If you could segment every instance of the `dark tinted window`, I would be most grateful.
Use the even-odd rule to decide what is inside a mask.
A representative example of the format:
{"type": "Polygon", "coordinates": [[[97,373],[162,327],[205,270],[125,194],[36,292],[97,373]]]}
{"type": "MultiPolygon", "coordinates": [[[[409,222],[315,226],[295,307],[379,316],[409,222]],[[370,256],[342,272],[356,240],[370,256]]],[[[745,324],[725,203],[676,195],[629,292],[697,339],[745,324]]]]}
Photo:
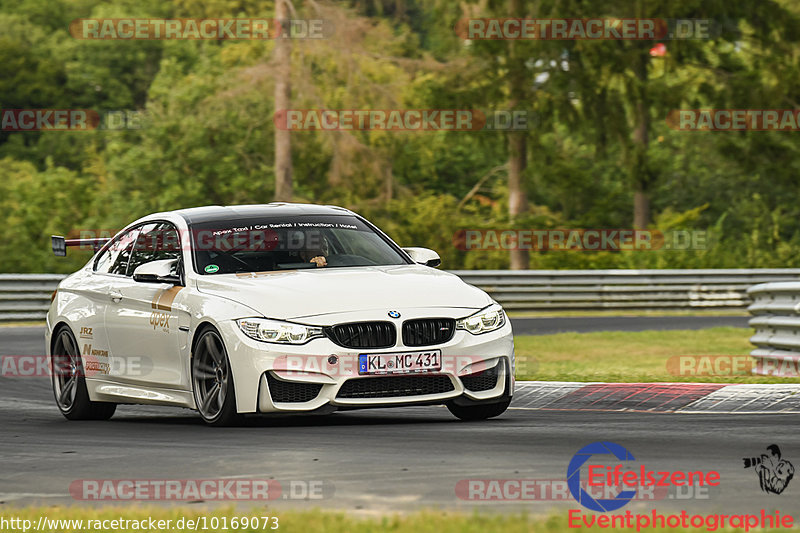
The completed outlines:
{"type": "Polygon", "coordinates": [[[209,222],[191,225],[192,242],[196,271],[202,274],[273,271],[313,268],[332,268],[354,266],[389,265],[407,264],[406,259],[380,235],[359,219],[351,215],[329,216],[306,215],[290,217],[269,217],[209,222]]]}

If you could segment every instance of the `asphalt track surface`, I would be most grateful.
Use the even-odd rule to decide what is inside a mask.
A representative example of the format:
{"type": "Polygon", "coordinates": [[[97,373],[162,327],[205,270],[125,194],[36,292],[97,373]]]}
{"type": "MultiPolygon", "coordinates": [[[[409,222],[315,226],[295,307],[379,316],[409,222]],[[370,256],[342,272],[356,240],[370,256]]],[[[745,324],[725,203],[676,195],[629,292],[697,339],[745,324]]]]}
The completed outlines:
{"type": "MultiPolygon", "coordinates": [[[[275,479],[287,488],[291,481],[322,483],[322,500],[278,499],[267,505],[274,508],[316,508],[345,510],[365,514],[413,511],[421,508],[497,512],[526,511],[533,513],[580,508],[575,501],[472,501],[459,498],[455,487],[464,479],[564,480],[569,459],[582,447],[594,441],[611,441],[625,446],[648,470],[719,471],[722,484],[686,499],[672,489],[658,501],[634,501],[623,509],[634,511],[739,513],[777,510],[797,516],[798,479],[780,497],[761,492],[755,472],[742,466],[742,457],[761,456],[768,444],[779,443],[785,458],[800,466],[799,414],[689,414],[583,411],[512,408],[496,420],[471,423],[458,422],[444,407],[429,407],[360,411],[313,417],[252,417],[239,428],[206,428],[190,410],[123,405],[110,422],[67,422],[55,408],[47,378],[0,378],[0,513],[9,506],[32,504],[83,504],[69,496],[70,483],[84,479],[275,479]]],[[[0,328],[0,354],[41,354],[40,328],[0,328]]]]}

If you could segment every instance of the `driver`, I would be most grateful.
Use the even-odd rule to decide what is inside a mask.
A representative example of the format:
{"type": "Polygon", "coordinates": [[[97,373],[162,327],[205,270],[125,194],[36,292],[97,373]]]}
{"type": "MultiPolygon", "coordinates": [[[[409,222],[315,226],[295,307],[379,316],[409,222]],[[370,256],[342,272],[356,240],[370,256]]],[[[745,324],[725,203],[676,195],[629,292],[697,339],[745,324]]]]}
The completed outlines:
{"type": "Polygon", "coordinates": [[[326,257],[329,253],[329,248],[328,243],[324,236],[317,232],[313,234],[309,233],[306,237],[306,249],[301,252],[301,256],[303,260],[314,264],[318,267],[324,267],[328,265],[326,257]]]}

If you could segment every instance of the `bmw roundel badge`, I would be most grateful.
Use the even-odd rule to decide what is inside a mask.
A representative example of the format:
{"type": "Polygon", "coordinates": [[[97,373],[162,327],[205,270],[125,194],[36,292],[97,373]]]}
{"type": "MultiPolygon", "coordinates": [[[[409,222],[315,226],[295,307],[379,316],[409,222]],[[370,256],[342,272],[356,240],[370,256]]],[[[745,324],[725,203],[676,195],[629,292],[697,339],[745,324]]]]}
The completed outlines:
{"type": "Polygon", "coordinates": [[[396,311],[389,311],[388,314],[388,316],[394,319],[400,318],[400,313],[396,311]]]}

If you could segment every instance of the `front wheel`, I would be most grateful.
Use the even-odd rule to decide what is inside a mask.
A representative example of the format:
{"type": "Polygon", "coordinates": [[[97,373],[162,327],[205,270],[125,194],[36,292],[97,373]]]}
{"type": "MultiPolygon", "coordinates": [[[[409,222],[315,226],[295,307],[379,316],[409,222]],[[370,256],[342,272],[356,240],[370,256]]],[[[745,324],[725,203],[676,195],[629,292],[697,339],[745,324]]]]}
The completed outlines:
{"type": "Polygon", "coordinates": [[[218,332],[210,327],[200,333],[195,344],[192,357],[192,377],[195,402],[200,415],[207,424],[214,426],[227,426],[235,423],[240,419],[237,411],[233,378],[224,344],[218,332]]]}
{"type": "Polygon", "coordinates": [[[112,417],[116,409],[116,404],[105,402],[94,402],[90,400],[86,386],[83,363],[76,340],[69,327],[65,326],[56,331],[52,354],[52,382],[55,399],[59,409],[65,418],[72,420],[106,420],[112,417]]]}
{"type": "Polygon", "coordinates": [[[461,420],[468,421],[484,420],[490,418],[496,417],[504,413],[511,403],[511,399],[506,400],[498,403],[484,404],[477,404],[465,406],[456,404],[452,402],[448,403],[447,407],[452,414],[461,420]]]}

